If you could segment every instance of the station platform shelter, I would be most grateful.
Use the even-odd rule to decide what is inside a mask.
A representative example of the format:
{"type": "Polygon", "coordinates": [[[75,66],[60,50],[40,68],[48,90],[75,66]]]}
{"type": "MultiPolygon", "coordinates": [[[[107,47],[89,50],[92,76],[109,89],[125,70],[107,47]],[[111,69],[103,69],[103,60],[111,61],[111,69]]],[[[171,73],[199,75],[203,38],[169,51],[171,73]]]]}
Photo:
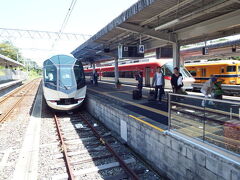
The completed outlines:
{"type": "Polygon", "coordinates": [[[28,78],[28,74],[27,73],[20,70],[17,70],[18,67],[23,67],[24,65],[12,59],[0,54],[0,96],[1,96],[5,94],[12,89],[13,89],[18,86],[25,80],[28,78]]]}

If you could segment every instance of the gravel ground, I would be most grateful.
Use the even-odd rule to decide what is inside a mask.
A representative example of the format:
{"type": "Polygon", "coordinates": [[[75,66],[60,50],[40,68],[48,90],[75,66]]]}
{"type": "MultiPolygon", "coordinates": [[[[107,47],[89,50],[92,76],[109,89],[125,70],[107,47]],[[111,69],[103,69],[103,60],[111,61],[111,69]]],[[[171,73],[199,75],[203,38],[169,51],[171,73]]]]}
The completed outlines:
{"type": "Polygon", "coordinates": [[[52,117],[53,117],[52,113],[47,107],[45,102],[43,100],[42,109],[42,119],[41,124],[40,145],[39,157],[38,172],[38,179],[40,180],[51,179],[53,175],[66,173],[66,170],[64,160],[61,158],[54,158],[54,155],[59,154],[61,154],[61,149],[59,145],[59,140],[56,129],[56,126],[52,117]]]}
{"type": "MultiPolygon", "coordinates": [[[[36,82],[36,86],[32,89],[19,105],[17,108],[15,108],[9,117],[8,120],[0,124],[0,133],[1,131],[0,138],[0,180],[12,179],[12,176],[14,172],[16,163],[19,156],[20,149],[22,145],[23,140],[30,116],[30,110],[36,94],[40,80],[36,82]]],[[[5,110],[8,104],[11,104],[6,101],[6,107],[4,103],[5,110]]]]}

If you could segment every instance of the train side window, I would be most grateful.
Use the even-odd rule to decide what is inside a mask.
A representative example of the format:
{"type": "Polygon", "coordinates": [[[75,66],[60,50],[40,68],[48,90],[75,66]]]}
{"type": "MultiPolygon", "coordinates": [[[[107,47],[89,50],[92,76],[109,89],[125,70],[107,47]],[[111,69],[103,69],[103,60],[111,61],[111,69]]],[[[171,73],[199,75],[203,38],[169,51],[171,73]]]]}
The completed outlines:
{"type": "Polygon", "coordinates": [[[227,72],[236,72],[236,66],[227,66],[227,72]]]}
{"type": "Polygon", "coordinates": [[[221,73],[224,73],[224,67],[221,68],[221,73]]]}
{"type": "Polygon", "coordinates": [[[103,72],[103,77],[114,77],[114,75],[115,77],[114,72],[103,72]]]}
{"type": "Polygon", "coordinates": [[[238,72],[240,72],[240,66],[238,66],[238,72]]]}
{"type": "Polygon", "coordinates": [[[45,86],[48,88],[55,90],[57,89],[57,70],[56,66],[52,65],[49,65],[45,67],[44,70],[44,78],[45,86]]]}
{"type": "Polygon", "coordinates": [[[206,69],[204,68],[201,69],[202,73],[202,77],[205,77],[206,75],[206,69]]]}
{"type": "Polygon", "coordinates": [[[119,77],[122,78],[126,78],[126,73],[128,72],[124,71],[120,71],[119,73],[119,77]]]}
{"type": "Polygon", "coordinates": [[[166,65],[163,69],[163,72],[165,76],[172,76],[172,72],[166,65]]]}
{"type": "Polygon", "coordinates": [[[190,74],[193,76],[196,76],[197,75],[196,71],[192,70],[191,72],[190,70],[190,74]]]}
{"type": "Polygon", "coordinates": [[[83,67],[81,62],[79,61],[78,60],[75,64],[74,68],[74,72],[76,80],[77,85],[77,89],[79,89],[85,86],[85,79],[83,67]]]}

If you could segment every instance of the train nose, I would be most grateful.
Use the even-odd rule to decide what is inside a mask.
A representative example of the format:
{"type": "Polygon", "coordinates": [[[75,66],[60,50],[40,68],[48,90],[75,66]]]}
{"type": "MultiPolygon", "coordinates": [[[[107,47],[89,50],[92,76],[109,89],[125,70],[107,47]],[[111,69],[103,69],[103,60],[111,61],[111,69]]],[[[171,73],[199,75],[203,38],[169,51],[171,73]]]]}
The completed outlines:
{"type": "Polygon", "coordinates": [[[84,100],[84,98],[79,98],[75,99],[76,101],[80,102],[84,100]]]}

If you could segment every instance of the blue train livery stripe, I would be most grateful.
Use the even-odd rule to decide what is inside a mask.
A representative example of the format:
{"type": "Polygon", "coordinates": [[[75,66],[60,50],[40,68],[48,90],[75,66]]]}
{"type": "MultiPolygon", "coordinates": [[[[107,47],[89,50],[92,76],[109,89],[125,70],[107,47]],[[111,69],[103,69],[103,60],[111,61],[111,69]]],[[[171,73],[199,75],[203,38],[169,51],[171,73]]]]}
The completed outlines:
{"type": "MultiPolygon", "coordinates": [[[[240,77],[240,74],[230,74],[228,75],[214,75],[217,77],[229,78],[234,77],[240,77]]],[[[197,80],[207,80],[211,77],[202,77],[200,78],[194,78],[197,80]]]]}
{"type": "Polygon", "coordinates": [[[214,75],[217,77],[240,77],[240,74],[230,74],[228,75],[214,75]]]}

